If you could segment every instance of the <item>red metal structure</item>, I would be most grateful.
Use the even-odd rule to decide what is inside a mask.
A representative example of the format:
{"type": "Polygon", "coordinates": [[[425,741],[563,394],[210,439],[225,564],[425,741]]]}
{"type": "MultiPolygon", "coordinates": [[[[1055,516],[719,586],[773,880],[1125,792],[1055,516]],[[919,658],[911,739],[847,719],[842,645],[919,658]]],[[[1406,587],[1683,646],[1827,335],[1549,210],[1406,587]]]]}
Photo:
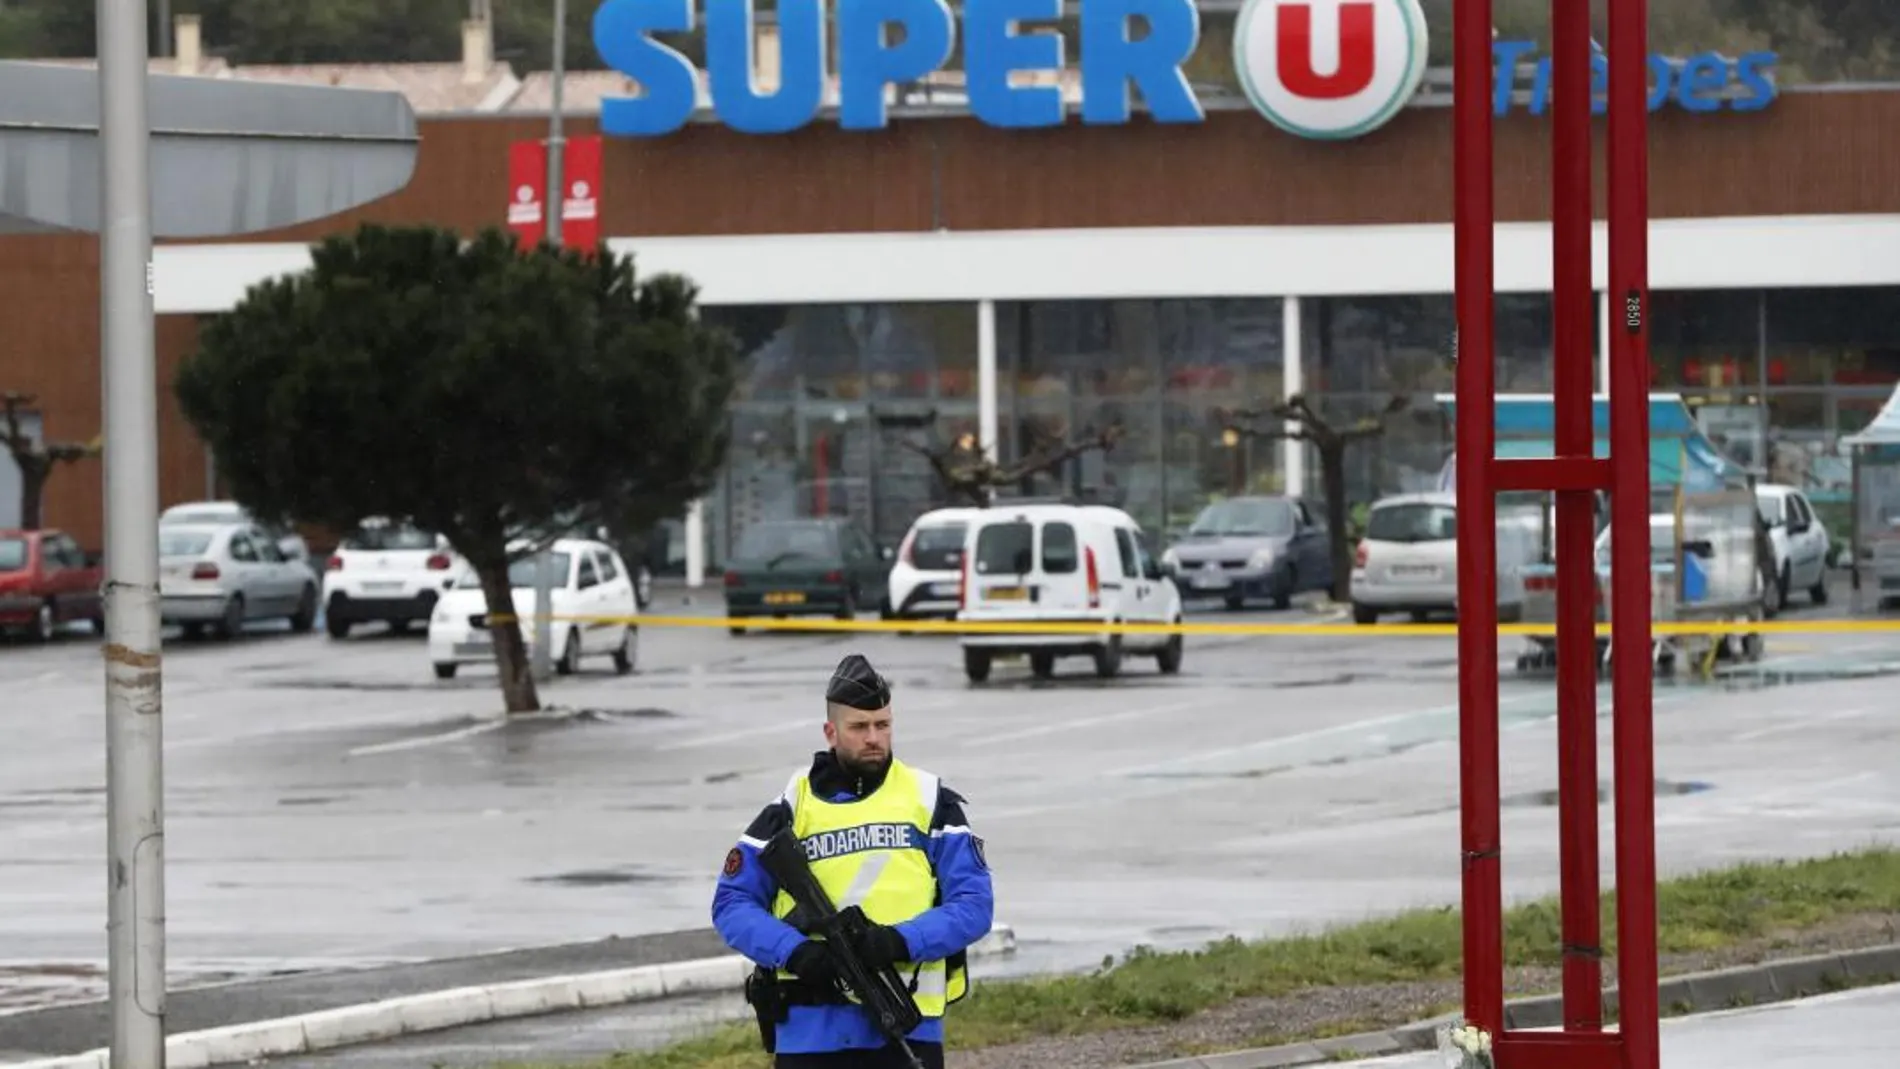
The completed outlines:
{"type": "Polygon", "coordinates": [[[1658,1069],[1649,531],[1647,208],[1647,0],[1609,0],[1607,130],[1609,300],[1611,305],[1608,459],[1594,456],[1592,328],[1592,94],[1590,5],[1580,0],[1552,0],[1552,179],[1555,456],[1539,460],[1495,459],[1493,105],[1492,0],[1454,0],[1456,302],[1458,331],[1456,383],[1461,780],[1465,1017],[1494,1034],[1498,1069],[1658,1069]],[[1564,1029],[1559,1032],[1508,1032],[1504,1028],[1495,494],[1519,489],[1556,493],[1558,760],[1564,1029]],[[1612,504],[1611,639],[1617,904],[1618,1029],[1603,1028],[1597,808],[1594,493],[1607,490],[1612,504]]]}

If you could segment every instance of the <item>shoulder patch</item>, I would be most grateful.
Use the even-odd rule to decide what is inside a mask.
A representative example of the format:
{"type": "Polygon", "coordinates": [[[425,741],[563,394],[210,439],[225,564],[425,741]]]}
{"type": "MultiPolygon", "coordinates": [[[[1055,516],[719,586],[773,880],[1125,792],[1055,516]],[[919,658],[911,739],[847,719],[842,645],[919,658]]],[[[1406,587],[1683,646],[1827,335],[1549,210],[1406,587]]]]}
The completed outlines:
{"type": "Polygon", "coordinates": [[[730,878],[737,875],[742,868],[744,859],[741,851],[736,845],[727,853],[722,869],[723,876],[730,878]]]}
{"type": "Polygon", "coordinates": [[[978,863],[985,871],[989,871],[986,857],[984,839],[972,833],[971,838],[973,853],[978,863]]]}

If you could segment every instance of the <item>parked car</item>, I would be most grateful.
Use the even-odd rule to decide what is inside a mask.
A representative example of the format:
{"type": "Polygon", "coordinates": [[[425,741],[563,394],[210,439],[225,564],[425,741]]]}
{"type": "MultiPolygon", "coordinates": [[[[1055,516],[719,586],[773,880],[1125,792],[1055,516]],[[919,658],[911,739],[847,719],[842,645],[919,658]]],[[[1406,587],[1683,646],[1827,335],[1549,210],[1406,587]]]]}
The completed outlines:
{"type": "MultiPolygon", "coordinates": [[[[761,616],[781,617],[823,615],[847,620],[855,617],[862,606],[880,604],[888,595],[888,565],[894,554],[887,548],[879,548],[857,524],[839,517],[760,521],[744,530],[724,570],[723,581],[727,617],[738,620],[761,616]]],[[[732,634],[744,633],[742,623],[730,627],[732,634]]]]}
{"type": "MultiPolygon", "coordinates": [[[[514,612],[529,656],[535,651],[536,576],[544,556],[552,562],[555,577],[550,600],[556,671],[570,675],[578,672],[585,657],[608,657],[620,675],[633,671],[637,655],[637,625],[627,622],[639,614],[632,575],[622,557],[605,543],[591,539],[559,539],[542,553],[519,557],[508,566],[514,612]]],[[[451,588],[442,594],[430,619],[427,650],[437,679],[452,679],[462,664],[494,664],[495,653],[486,600],[478,575],[472,569],[464,570],[451,588]]],[[[524,547],[518,543],[511,548],[519,553],[524,547]]]]}
{"type": "Polygon", "coordinates": [[[196,637],[210,625],[222,639],[230,639],[241,633],[246,622],[287,617],[294,632],[308,632],[314,625],[319,603],[318,579],[304,562],[288,559],[268,532],[248,523],[190,524],[175,522],[159,527],[161,620],[182,625],[188,637],[196,637]]]}
{"type": "Polygon", "coordinates": [[[1775,587],[1768,592],[1774,609],[1778,612],[1787,608],[1791,591],[1804,590],[1815,605],[1827,603],[1826,567],[1831,550],[1831,536],[1803,492],[1796,487],[1779,484],[1757,484],[1755,494],[1759,513],[1769,529],[1769,542],[1773,557],[1775,587]]]}
{"type": "MultiPolygon", "coordinates": [[[[1140,525],[1122,509],[1091,505],[1001,503],[972,518],[965,539],[959,621],[990,623],[1178,623],[1183,617],[1181,594],[1148,551],[1140,525]]],[[[1079,655],[1092,657],[1097,676],[1112,677],[1119,673],[1126,651],[1153,656],[1164,674],[1180,671],[1184,644],[1181,634],[1005,633],[983,631],[960,635],[967,679],[980,683],[989,677],[995,657],[1026,654],[1036,677],[1049,678],[1059,657],[1079,655]]]]}
{"type": "Polygon", "coordinates": [[[289,560],[311,565],[309,548],[305,540],[293,530],[274,525],[258,523],[252,515],[238,503],[230,501],[203,501],[176,505],[161,512],[159,519],[160,526],[177,524],[190,525],[242,524],[257,527],[266,533],[276,544],[281,555],[289,560]]]}
{"type": "Polygon", "coordinates": [[[104,634],[102,572],[98,555],[85,553],[72,537],[56,529],[27,530],[0,530],[0,630],[22,633],[38,643],[50,640],[59,626],[76,621],[87,621],[95,634],[104,634]]]}
{"type": "Polygon", "coordinates": [[[943,508],[927,512],[914,521],[901,544],[890,568],[881,616],[894,619],[953,618],[957,613],[962,551],[968,522],[979,510],[971,508],[943,508]]]}
{"type": "Polygon", "coordinates": [[[327,562],[322,584],[326,628],[331,638],[346,638],[355,624],[381,621],[400,634],[416,623],[427,625],[441,593],[451,588],[467,566],[442,535],[379,518],[369,518],[345,536],[327,562]]]}
{"type": "Polygon", "coordinates": [[[1202,510],[1180,540],[1163,552],[1162,563],[1191,596],[1222,598],[1230,610],[1242,609],[1249,598],[1269,598],[1276,608],[1287,608],[1293,595],[1309,589],[1328,590],[1333,580],[1330,547],[1324,522],[1299,498],[1276,496],[1234,497],[1210,504],[1202,510]]]}
{"type": "MultiPolygon", "coordinates": [[[[1376,501],[1368,512],[1366,534],[1356,548],[1350,589],[1354,622],[1370,626],[1386,613],[1405,612],[1420,620],[1432,612],[1456,612],[1458,604],[1457,540],[1458,508],[1455,494],[1440,492],[1393,495],[1376,501]]],[[[1501,518],[1496,530],[1498,618],[1506,622],[1522,619],[1525,600],[1525,567],[1536,559],[1537,541],[1535,531],[1512,518],[1501,518]]]]}

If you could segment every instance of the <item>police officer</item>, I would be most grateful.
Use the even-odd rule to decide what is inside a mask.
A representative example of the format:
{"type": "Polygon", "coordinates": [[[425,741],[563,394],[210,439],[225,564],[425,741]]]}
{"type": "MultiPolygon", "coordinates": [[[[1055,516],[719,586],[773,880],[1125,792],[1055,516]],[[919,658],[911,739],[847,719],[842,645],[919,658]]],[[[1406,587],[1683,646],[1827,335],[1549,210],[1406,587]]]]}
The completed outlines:
{"type": "Polygon", "coordinates": [[[759,966],[747,991],[759,1015],[764,1040],[780,1069],[880,1069],[908,1064],[879,1031],[868,1012],[841,995],[833,955],[822,939],[809,938],[785,919],[794,907],[763,867],[758,852],[772,836],[788,826],[804,842],[813,873],[839,910],[856,904],[875,926],[860,952],[873,970],[890,963],[911,988],[923,1021],[906,1039],[919,1060],[930,1069],[943,1067],[944,1009],[968,992],[967,948],[992,930],[993,890],[981,839],[972,834],[958,795],[934,776],[893,757],[891,687],[863,656],[852,653],[839,663],[827,687],[826,749],[816,752],[810,766],[795,773],[781,795],[763,809],[728,854],[712,901],[712,922],[729,946],[759,966]]]}

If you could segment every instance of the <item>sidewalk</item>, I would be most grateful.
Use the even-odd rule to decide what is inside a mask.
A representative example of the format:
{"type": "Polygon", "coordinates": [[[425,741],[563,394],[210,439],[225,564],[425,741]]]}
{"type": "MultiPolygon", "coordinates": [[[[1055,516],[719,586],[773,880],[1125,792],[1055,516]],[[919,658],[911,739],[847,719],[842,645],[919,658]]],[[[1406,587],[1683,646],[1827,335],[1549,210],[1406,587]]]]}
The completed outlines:
{"type": "MultiPolygon", "coordinates": [[[[711,928],[622,938],[404,965],[320,973],[175,990],[168,995],[167,1031],[176,1034],[297,1016],[398,997],[422,995],[459,988],[718,957],[732,953],[711,928]]],[[[108,1004],[102,1001],[0,1013],[0,1063],[74,1054],[108,1046],[111,1032],[108,1004]]]]}
{"type": "MultiPolygon", "coordinates": [[[[1900,1064],[1900,984],[1848,991],[1766,1006],[1664,1020],[1661,1025],[1661,1063],[1669,1069],[1863,1069],[1900,1064]]],[[[1344,1069],[1437,1069],[1445,1063],[1435,1051],[1387,1058],[1338,1064],[1344,1069]]],[[[1200,1062],[1211,1069],[1239,1069],[1248,1064],[1207,1057],[1200,1062]]]]}

